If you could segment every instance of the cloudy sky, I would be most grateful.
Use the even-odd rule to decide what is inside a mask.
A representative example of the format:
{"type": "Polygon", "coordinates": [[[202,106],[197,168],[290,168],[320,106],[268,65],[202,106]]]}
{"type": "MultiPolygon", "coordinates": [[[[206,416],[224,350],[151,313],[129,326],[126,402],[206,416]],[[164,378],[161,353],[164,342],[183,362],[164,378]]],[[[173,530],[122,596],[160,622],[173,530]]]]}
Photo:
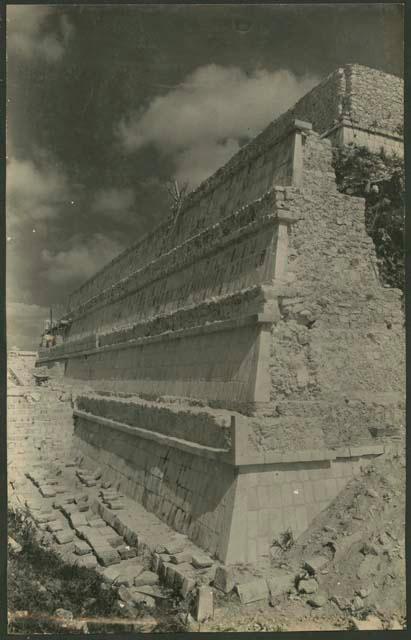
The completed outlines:
{"type": "Polygon", "coordinates": [[[265,126],[334,69],[345,62],[356,62],[403,75],[401,5],[333,5],[314,6],[159,6],[7,6],[7,235],[8,323],[9,345],[35,349],[49,305],[58,313],[68,293],[129,244],[152,228],[168,214],[167,182],[171,177],[195,187],[265,126]]]}

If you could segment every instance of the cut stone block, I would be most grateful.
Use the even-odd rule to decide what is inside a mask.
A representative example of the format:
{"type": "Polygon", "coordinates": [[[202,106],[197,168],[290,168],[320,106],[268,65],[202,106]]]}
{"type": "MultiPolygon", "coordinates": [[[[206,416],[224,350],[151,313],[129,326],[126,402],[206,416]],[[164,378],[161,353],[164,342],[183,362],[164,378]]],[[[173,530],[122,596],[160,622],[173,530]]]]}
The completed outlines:
{"type": "Polygon", "coordinates": [[[119,500],[117,501],[118,500],[114,501],[110,501],[107,503],[109,508],[113,510],[121,510],[125,509],[125,503],[119,500]]]}
{"type": "Polygon", "coordinates": [[[208,567],[212,566],[213,562],[213,560],[208,556],[199,552],[195,552],[197,553],[192,554],[192,558],[191,562],[194,567],[198,569],[208,568],[208,567]]]}
{"type": "Polygon", "coordinates": [[[261,578],[260,579],[256,579],[236,585],[236,589],[238,593],[241,603],[244,604],[262,600],[267,600],[269,593],[267,583],[265,579],[261,578]]]}
{"type": "Polygon", "coordinates": [[[156,599],[146,593],[142,593],[135,589],[131,589],[131,595],[133,603],[141,605],[141,604],[150,609],[154,609],[156,605],[156,599]]]}
{"type": "Polygon", "coordinates": [[[315,575],[317,573],[329,563],[329,559],[325,556],[317,555],[306,559],[304,562],[304,567],[311,575],[315,575]]]}
{"type": "Polygon", "coordinates": [[[190,578],[193,574],[193,568],[191,564],[187,562],[188,563],[182,563],[177,565],[173,565],[174,571],[173,588],[176,590],[180,590],[182,586],[185,577],[189,576],[190,578]]]}
{"type": "Polygon", "coordinates": [[[214,579],[214,586],[218,589],[227,594],[231,592],[234,588],[236,584],[236,572],[234,567],[224,566],[217,566],[214,579]]]}
{"type": "Polygon", "coordinates": [[[123,536],[126,543],[131,546],[137,546],[138,544],[138,535],[136,531],[135,531],[131,528],[127,526],[125,529],[124,536],[123,536]]]}
{"type": "Polygon", "coordinates": [[[193,592],[196,586],[196,582],[193,578],[186,576],[183,580],[180,590],[180,593],[183,598],[185,598],[192,592],[193,592]]]}
{"type": "Polygon", "coordinates": [[[166,554],[170,555],[174,555],[179,553],[183,551],[187,545],[187,539],[183,537],[175,537],[169,541],[164,544],[166,554]]]}
{"type": "Polygon", "coordinates": [[[124,544],[116,548],[122,560],[132,558],[136,556],[136,549],[127,545],[124,544]]]}
{"type": "Polygon", "coordinates": [[[118,595],[120,599],[124,602],[128,603],[133,602],[133,597],[131,592],[126,586],[122,585],[121,585],[118,590],[118,595]]]}
{"type": "Polygon", "coordinates": [[[139,587],[137,586],[150,585],[155,585],[159,583],[159,576],[155,573],[151,571],[144,571],[134,579],[134,586],[139,587]]]}
{"type": "Polygon", "coordinates": [[[121,573],[120,565],[116,564],[118,565],[114,565],[106,567],[101,571],[101,574],[103,578],[106,582],[112,583],[117,580],[121,573]]]}
{"type": "Polygon", "coordinates": [[[91,554],[87,554],[79,557],[76,559],[75,564],[80,567],[90,568],[89,569],[97,567],[97,560],[95,556],[91,554]]]}
{"type": "Polygon", "coordinates": [[[93,546],[96,555],[99,561],[102,565],[106,567],[115,564],[120,563],[120,557],[116,550],[112,548],[110,549],[95,549],[93,546]]]}
{"type": "Polygon", "coordinates": [[[89,526],[95,528],[93,529],[98,529],[105,528],[106,526],[106,522],[102,519],[98,517],[98,518],[89,519],[88,522],[89,526]]]}
{"type": "Polygon", "coordinates": [[[79,503],[77,506],[79,512],[85,513],[89,511],[89,505],[86,503],[79,503]]]}
{"type": "Polygon", "coordinates": [[[161,561],[161,559],[158,553],[153,553],[152,558],[151,564],[151,568],[153,572],[158,573],[160,569],[161,561]]]}
{"type": "Polygon", "coordinates": [[[50,485],[44,485],[40,487],[40,492],[43,497],[54,497],[56,496],[56,492],[52,486],[50,485]]]}
{"type": "Polygon", "coordinates": [[[54,533],[54,537],[58,544],[67,544],[73,541],[74,539],[74,532],[68,530],[64,530],[62,531],[58,531],[54,533]]]}
{"type": "Polygon", "coordinates": [[[316,592],[318,589],[318,583],[314,578],[310,578],[308,579],[303,579],[299,581],[298,585],[298,589],[299,593],[311,594],[316,592]]]}
{"type": "Polygon", "coordinates": [[[114,532],[113,532],[106,534],[107,533],[102,534],[102,536],[112,547],[117,548],[120,546],[124,544],[124,542],[123,538],[114,532]]]}
{"type": "Polygon", "coordinates": [[[164,567],[163,575],[163,579],[165,583],[170,589],[174,588],[176,573],[176,565],[175,565],[171,563],[167,563],[164,567]]]}
{"type": "Polygon", "coordinates": [[[59,481],[57,478],[51,477],[45,477],[44,479],[46,483],[47,486],[51,486],[58,485],[59,481]]]}
{"type": "Polygon", "coordinates": [[[71,504],[61,504],[60,509],[67,517],[71,517],[69,516],[74,513],[79,513],[77,505],[73,504],[69,503],[71,504]]]}
{"type": "Polygon", "coordinates": [[[267,580],[267,584],[269,592],[271,602],[277,597],[284,593],[286,593],[292,589],[294,585],[294,574],[288,573],[283,573],[279,572],[274,575],[271,575],[267,580]]]}
{"type": "Polygon", "coordinates": [[[57,520],[58,518],[57,514],[52,511],[41,511],[35,513],[34,517],[37,523],[49,523],[49,522],[57,520]]]}
{"type": "Polygon", "coordinates": [[[72,513],[70,516],[70,521],[73,527],[75,527],[88,526],[88,522],[84,514],[82,513],[76,512],[78,513],[72,513]]]}
{"type": "Polygon", "coordinates": [[[382,630],[383,628],[383,624],[381,620],[377,616],[373,615],[369,615],[365,620],[359,620],[353,617],[352,620],[355,630],[361,631],[382,630]]]}
{"type": "Polygon", "coordinates": [[[193,555],[189,552],[184,552],[184,551],[177,554],[171,555],[170,558],[171,563],[176,564],[186,563],[190,563],[192,560],[193,555]]]}
{"type": "Polygon", "coordinates": [[[88,540],[88,535],[90,531],[90,527],[87,525],[88,526],[84,526],[76,527],[76,532],[77,534],[80,538],[88,540]]]}
{"type": "Polygon", "coordinates": [[[47,530],[53,533],[59,531],[61,531],[66,528],[66,527],[61,520],[58,519],[47,523],[47,530]]]}
{"type": "Polygon", "coordinates": [[[85,541],[80,540],[75,542],[75,544],[74,551],[76,555],[85,555],[91,553],[91,548],[87,542],[85,541]]]}
{"type": "Polygon", "coordinates": [[[66,489],[64,487],[56,485],[54,488],[56,495],[62,495],[66,493],[66,489]]]}
{"type": "Polygon", "coordinates": [[[198,622],[204,622],[208,619],[213,618],[214,612],[214,595],[212,590],[208,587],[203,586],[198,588],[196,608],[196,613],[195,617],[198,622]]]}

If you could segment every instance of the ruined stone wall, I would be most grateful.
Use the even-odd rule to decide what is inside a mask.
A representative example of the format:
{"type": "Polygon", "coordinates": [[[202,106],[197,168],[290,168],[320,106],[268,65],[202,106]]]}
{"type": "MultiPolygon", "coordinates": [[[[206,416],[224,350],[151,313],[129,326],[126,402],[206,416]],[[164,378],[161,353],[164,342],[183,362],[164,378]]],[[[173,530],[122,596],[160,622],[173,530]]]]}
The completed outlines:
{"type": "MultiPolygon", "coordinates": [[[[225,563],[251,563],[268,556],[273,539],[290,528],[296,538],[303,532],[319,512],[328,506],[338,493],[370,458],[381,453],[384,449],[374,445],[367,448],[336,451],[319,450],[308,452],[294,451],[272,463],[261,458],[260,463],[235,466],[224,459],[222,450],[204,451],[187,448],[187,440],[180,440],[172,445],[165,437],[166,417],[160,418],[157,407],[154,431],[161,431],[162,438],[151,439],[147,433],[141,435],[136,425],[145,423],[138,416],[127,431],[119,430],[115,423],[99,422],[94,413],[82,412],[76,415],[74,446],[85,455],[87,463],[103,469],[104,477],[176,530],[186,535],[205,550],[225,563]]],[[[211,428],[203,433],[207,443],[221,444],[221,440],[211,428]]],[[[192,424],[188,431],[176,430],[178,436],[193,440],[193,425],[196,421],[191,417],[192,424]]],[[[85,398],[79,405],[94,411],[85,398]]],[[[117,418],[121,411],[117,411],[113,401],[114,414],[117,418]]]]}
{"type": "MultiPolygon", "coordinates": [[[[176,222],[170,221],[122,254],[69,298],[71,325],[67,341],[40,354],[39,364],[64,363],[66,379],[88,387],[77,399],[75,410],[75,445],[123,491],[224,562],[252,562],[268,554],[271,540],[289,526],[296,537],[331,500],[369,457],[382,454],[386,442],[404,436],[404,342],[400,292],[380,285],[374,247],[364,228],[364,200],[338,193],[332,163],[332,142],[325,136],[344,125],[347,116],[356,120],[357,131],[368,131],[372,125],[364,111],[373,109],[373,100],[381,101],[387,87],[398,93],[398,79],[352,65],[339,69],[261,133],[187,198],[176,222]]],[[[391,115],[384,104],[374,107],[382,128],[393,128],[400,115],[395,99],[391,115]]]]}
{"type": "Polygon", "coordinates": [[[357,65],[347,65],[345,69],[347,102],[345,106],[346,110],[354,124],[358,124],[362,128],[375,131],[394,133],[399,131],[402,136],[404,117],[404,84],[401,78],[387,74],[379,70],[357,65]]]}
{"type": "Polygon", "coordinates": [[[7,400],[7,451],[9,464],[18,468],[25,469],[27,464],[36,459],[40,452],[48,456],[58,455],[63,458],[69,454],[72,448],[73,422],[71,394],[64,393],[41,387],[34,387],[32,382],[32,386],[9,388],[7,400]]]}
{"type": "MultiPolygon", "coordinates": [[[[201,230],[262,195],[274,185],[288,185],[292,183],[293,165],[293,148],[289,135],[296,118],[312,123],[314,131],[324,133],[339,125],[342,118],[348,117],[351,124],[364,130],[360,135],[365,143],[374,143],[373,134],[398,135],[403,123],[403,82],[400,78],[360,65],[345,65],[331,74],[298,101],[296,105],[274,121],[254,139],[231,158],[227,164],[205,181],[187,198],[176,225],[171,221],[163,224],[124,252],[69,297],[68,310],[73,311],[100,292],[134,273],[149,261],[157,258],[201,230]],[[370,131],[364,138],[364,131],[370,131]]],[[[381,144],[378,135],[375,144],[381,144]]]]}
{"type": "Polygon", "coordinates": [[[289,203],[297,221],[290,226],[284,277],[276,286],[281,318],[264,337],[265,348],[268,352],[267,406],[261,405],[262,419],[255,424],[255,440],[260,448],[285,450],[297,440],[302,449],[315,445],[328,447],[372,441],[369,427],[389,425],[400,431],[404,424],[404,394],[405,372],[404,320],[401,308],[401,291],[382,286],[379,279],[374,244],[366,233],[364,219],[364,200],[341,194],[330,188],[324,188],[331,173],[331,146],[327,140],[319,140],[313,135],[305,147],[305,168],[302,189],[289,192],[289,203]]]}

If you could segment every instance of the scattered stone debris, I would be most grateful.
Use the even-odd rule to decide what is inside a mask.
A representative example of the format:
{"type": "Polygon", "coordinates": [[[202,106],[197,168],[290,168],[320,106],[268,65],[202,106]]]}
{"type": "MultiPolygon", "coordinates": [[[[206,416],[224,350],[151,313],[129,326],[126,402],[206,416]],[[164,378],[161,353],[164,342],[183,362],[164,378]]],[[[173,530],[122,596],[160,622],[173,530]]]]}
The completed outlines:
{"type": "Polygon", "coordinates": [[[202,586],[198,588],[197,595],[197,599],[195,619],[199,622],[204,622],[208,619],[213,618],[214,612],[214,595],[213,590],[206,586],[202,586]]]}

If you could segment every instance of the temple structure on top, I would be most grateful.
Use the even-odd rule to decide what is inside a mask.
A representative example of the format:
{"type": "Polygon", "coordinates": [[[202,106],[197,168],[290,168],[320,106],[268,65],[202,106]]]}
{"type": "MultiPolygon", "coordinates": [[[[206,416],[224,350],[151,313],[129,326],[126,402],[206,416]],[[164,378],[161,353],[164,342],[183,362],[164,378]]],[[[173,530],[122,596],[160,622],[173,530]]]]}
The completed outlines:
{"type": "Polygon", "coordinates": [[[389,153],[403,154],[403,82],[398,78],[357,64],[339,68],[268,127],[187,197],[176,221],[172,218],[118,256],[68,298],[63,343],[40,351],[38,365],[61,366],[67,379],[86,385],[76,402],[76,445],[130,496],[225,563],[252,562],[267,554],[273,538],[288,527],[298,536],[317,513],[329,504],[366,458],[381,454],[393,435],[401,433],[404,420],[404,341],[400,291],[382,286],[378,273],[374,246],[364,227],[364,199],[338,193],[332,162],[332,145],[352,142],[389,153]]]}

